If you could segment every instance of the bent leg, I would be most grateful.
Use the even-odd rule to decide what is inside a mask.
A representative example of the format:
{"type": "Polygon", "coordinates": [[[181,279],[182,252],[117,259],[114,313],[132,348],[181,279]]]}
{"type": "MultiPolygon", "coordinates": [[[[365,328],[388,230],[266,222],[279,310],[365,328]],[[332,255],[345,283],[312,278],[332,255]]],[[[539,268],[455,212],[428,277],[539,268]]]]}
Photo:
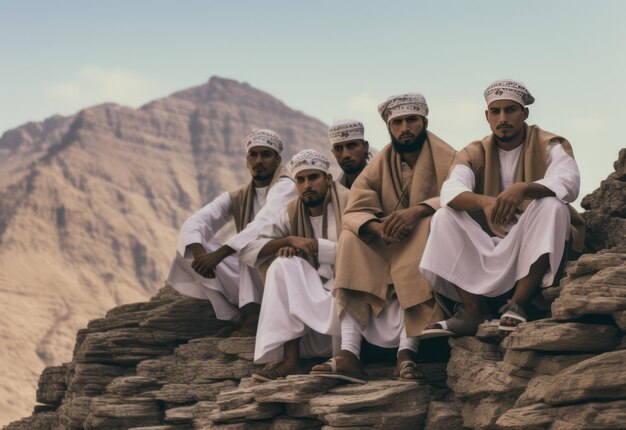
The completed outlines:
{"type": "Polygon", "coordinates": [[[329,356],[332,350],[332,336],[339,335],[339,324],[331,292],[325,289],[317,272],[308,262],[298,257],[291,258],[277,258],[270,266],[267,273],[265,288],[259,319],[255,348],[255,363],[266,363],[284,358],[284,345],[289,341],[305,337],[300,343],[300,356],[329,356]],[[313,332],[315,338],[310,341],[308,335],[313,332]]]}

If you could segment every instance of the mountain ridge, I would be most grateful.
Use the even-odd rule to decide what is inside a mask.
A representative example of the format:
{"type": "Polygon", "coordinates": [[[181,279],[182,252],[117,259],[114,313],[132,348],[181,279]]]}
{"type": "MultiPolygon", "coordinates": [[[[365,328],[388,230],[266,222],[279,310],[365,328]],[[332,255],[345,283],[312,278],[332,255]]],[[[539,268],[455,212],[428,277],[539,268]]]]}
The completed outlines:
{"type": "Polygon", "coordinates": [[[8,399],[0,409],[0,422],[23,415],[28,409],[38,373],[45,366],[67,360],[71,353],[76,330],[111,307],[147,299],[161,286],[174,251],[179,227],[187,217],[221,192],[250,181],[245,164],[244,137],[254,129],[269,128],[278,132],[285,142],[284,163],[298,150],[310,147],[330,155],[325,124],[290,108],[269,94],[233,80],[213,77],[208,82],[147,103],[137,109],[110,103],[85,108],[71,116],[52,116],[40,122],[29,122],[0,136],[0,260],[0,310],[5,316],[5,324],[0,329],[0,339],[14,348],[0,352],[0,398],[8,399]]]}

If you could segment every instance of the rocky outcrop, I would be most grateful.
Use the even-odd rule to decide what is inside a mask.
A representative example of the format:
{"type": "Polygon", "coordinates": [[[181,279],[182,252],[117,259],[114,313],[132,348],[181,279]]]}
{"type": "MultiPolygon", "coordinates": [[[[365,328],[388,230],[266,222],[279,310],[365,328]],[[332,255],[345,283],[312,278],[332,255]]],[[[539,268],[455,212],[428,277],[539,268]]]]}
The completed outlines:
{"type": "Polygon", "coordinates": [[[583,215],[587,226],[586,239],[586,247],[591,252],[617,247],[626,248],[626,237],[623,233],[626,228],[626,147],[620,151],[618,160],[614,164],[615,171],[608,176],[601,184],[599,188],[582,199],[581,206],[586,210],[583,215]]]}
{"type": "MultiPolygon", "coordinates": [[[[177,430],[204,429],[457,429],[619,429],[626,421],[625,319],[626,307],[626,248],[615,247],[592,254],[588,253],[568,265],[559,286],[543,290],[543,302],[550,302],[545,318],[523,324],[507,335],[492,324],[482,324],[476,336],[450,339],[451,355],[448,363],[418,363],[427,378],[423,383],[391,380],[392,367],[378,364],[365,368],[371,378],[366,385],[354,385],[308,375],[300,375],[262,384],[251,379],[254,338],[218,338],[211,336],[227,323],[216,321],[209,303],[180,296],[167,286],[148,302],[117,307],[78,333],[72,362],[43,371],[37,392],[38,405],[32,416],[11,424],[5,429],[91,429],[177,430]]],[[[611,230],[611,235],[626,236],[626,230],[611,230]]],[[[613,208],[612,199],[605,198],[606,204],[613,208]]]]}

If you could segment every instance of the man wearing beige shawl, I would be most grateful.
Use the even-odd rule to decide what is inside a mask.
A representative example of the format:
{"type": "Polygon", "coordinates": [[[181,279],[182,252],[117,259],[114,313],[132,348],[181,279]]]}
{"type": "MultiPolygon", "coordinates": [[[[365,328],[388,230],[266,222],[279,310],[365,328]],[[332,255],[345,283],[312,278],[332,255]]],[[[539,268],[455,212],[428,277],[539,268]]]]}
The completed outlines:
{"type": "Polygon", "coordinates": [[[429,282],[419,273],[419,263],[428,234],[431,216],[439,206],[439,191],[454,158],[454,150],[435,135],[427,130],[428,107],[422,94],[410,93],[390,98],[379,106],[379,111],[389,130],[392,142],[378,153],[355,181],[350,191],[349,201],[343,217],[343,229],[337,252],[337,262],[334,292],[341,321],[341,353],[328,363],[314,367],[313,371],[331,374],[362,371],[359,359],[361,341],[364,336],[369,343],[388,348],[399,348],[396,372],[401,379],[413,379],[422,377],[413,360],[418,346],[416,337],[427,324],[443,318],[443,311],[436,305],[429,282]]]}
{"type": "Polygon", "coordinates": [[[275,218],[280,207],[295,196],[294,184],[288,173],[281,165],[282,139],[273,130],[261,129],[248,135],[245,142],[247,154],[247,166],[252,178],[250,182],[230,192],[224,192],[187,220],[182,226],[177,247],[177,254],[172,264],[168,277],[169,284],[182,294],[197,298],[210,300],[217,318],[236,322],[235,326],[226,327],[217,334],[225,337],[235,327],[240,328],[232,336],[254,336],[263,290],[263,285],[257,270],[246,265],[235,254],[256,237],[258,226],[275,218]],[[229,220],[234,220],[237,234],[224,245],[213,240],[214,236],[229,220]]]}
{"type": "Polygon", "coordinates": [[[333,181],[328,171],[330,163],[327,157],[313,150],[304,150],[295,155],[289,164],[289,168],[295,180],[298,197],[283,206],[275,220],[259,229],[257,238],[240,251],[246,260],[255,260],[258,266],[269,258],[277,257],[267,269],[266,279],[256,339],[254,359],[256,363],[271,363],[253,375],[256,380],[271,380],[291,374],[302,373],[299,363],[300,358],[327,356],[332,355],[333,337],[339,337],[339,324],[331,291],[333,286],[336,242],[341,230],[341,215],[346,203],[348,190],[333,181]]]}
{"type": "Polygon", "coordinates": [[[367,162],[370,157],[369,148],[369,144],[364,137],[364,126],[361,121],[353,119],[347,119],[343,120],[336,120],[331,126],[328,131],[329,140],[332,146],[332,150],[337,162],[343,171],[337,181],[349,190],[356,179],[366,166],[367,162]]]}
{"type": "Polygon", "coordinates": [[[491,84],[484,93],[487,106],[485,114],[493,134],[472,143],[459,153],[441,192],[441,208],[433,218],[430,235],[421,264],[421,270],[431,281],[435,290],[463,304],[452,318],[430,325],[423,336],[444,335],[472,335],[482,321],[491,316],[481,296],[492,297],[500,296],[514,289],[512,297],[500,310],[502,314],[498,326],[503,330],[512,330],[527,319],[524,306],[538,286],[550,286],[554,281],[568,242],[573,250],[581,252],[584,239],[584,221],[569,204],[578,197],[580,177],[570,144],[566,139],[525,123],[529,113],[527,106],[535,100],[521,81],[500,80],[491,84]]]}

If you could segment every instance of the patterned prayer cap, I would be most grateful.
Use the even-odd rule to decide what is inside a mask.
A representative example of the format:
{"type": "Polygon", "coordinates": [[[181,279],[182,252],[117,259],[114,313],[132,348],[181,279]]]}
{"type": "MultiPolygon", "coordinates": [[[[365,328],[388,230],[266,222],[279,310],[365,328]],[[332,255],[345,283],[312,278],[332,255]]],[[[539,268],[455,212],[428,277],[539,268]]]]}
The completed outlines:
{"type": "Polygon", "coordinates": [[[378,112],[387,125],[393,119],[399,116],[416,114],[427,118],[429,110],[424,96],[419,93],[409,93],[390,97],[386,101],[378,106],[378,112]]]}
{"type": "Polygon", "coordinates": [[[283,149],[283,143],[279,135],[275,132],[271,130],[267,129],[260,129],[249,134],[246,138],[245,146],[247,151],[252,147],[261,146],[268,147],[275,150],[280,156],[283,149]]]}
{"type": "Polygon", "coordinates": [[[328,134],[331,144],[354,140],[364,140],[364,127],[363,123],[355,119],[343,119],[341,120],[335,120],[334,122],[328,130],[328,134]]]}
{"type": "Polygon", "coordinates": [[[312,149],[305,149],[294,155],[288,166],[290,172],[293,177],[300,171],[308,169],[315,169],[328,173],[330,165],[330,160],[324,155],[312,149]]]}
{"type": "Polygon", "coordinates": [[[504,80],[498,80],[490,84],[483,93],[488,106],[491,102],[498,100],[512,100],[524,106],[532,104],[535,100],[523,83],[515,80],[508,79],[504,80]]]}

